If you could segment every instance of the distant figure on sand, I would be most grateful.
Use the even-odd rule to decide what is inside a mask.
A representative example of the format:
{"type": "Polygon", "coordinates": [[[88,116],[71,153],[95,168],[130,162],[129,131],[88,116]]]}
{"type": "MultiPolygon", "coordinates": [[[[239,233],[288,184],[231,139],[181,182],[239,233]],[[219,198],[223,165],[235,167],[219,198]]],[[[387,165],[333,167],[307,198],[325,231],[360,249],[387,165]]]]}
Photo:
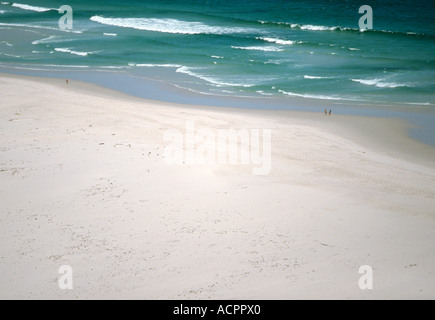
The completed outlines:
{"type": "Polygon", "coordinates": [[[66,84],[68,85],[69,84],[69,80],[67,78],[66,80],[66,84]]]}
{"type": "Polygon", "coordinates": [[[328,115],[326,107],[324,111],[326,117],[327,113],[328,115]]]}
{"type": "Polygon", "coordinates": [[[330,117],[332,114],[332,110],[330,108],[329,115],[330,117]]]}

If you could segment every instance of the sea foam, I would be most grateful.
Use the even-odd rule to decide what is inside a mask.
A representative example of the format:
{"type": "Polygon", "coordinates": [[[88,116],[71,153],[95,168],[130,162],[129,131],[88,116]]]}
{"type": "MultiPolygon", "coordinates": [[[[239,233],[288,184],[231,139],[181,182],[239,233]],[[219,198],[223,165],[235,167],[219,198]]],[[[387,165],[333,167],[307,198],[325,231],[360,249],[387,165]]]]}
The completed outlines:
{"type": "Polygon", "coordinates": [[[408,87],[413,87],[411,84],[405,83],[385,82],[385,79],[365,79],[367,80],[361,79],[350,79],[354,82],[360,83],[364,85],[373,86],[375,86],[381,88],[389,88],[408,87]]]}
{"type": "Polygon", "coordinates": [[[181,65],[173,64],[151,64],[149,63],[145,64],[141,64],[129,63],[128,65],[132,67],[144,67],[153,68],[157,67],[166,68],[178,68],[182,67],[181,65]]]}
{"type": "Polygon", "coordinates": [[[34,45],[50,43],[54,43],[66,41],[70,41],[66,39],[62,39],[61,37],[52,35],[46,38],[41,39],[33,41],[32,44],[34,45]]]}
{"type": "Polygon", "coordinates": [[[330,77],[326,77],[316,76],[304,75],[304,78],[307,79],[333,79],[330,77]]]}
{"type": "Polygon", "coordinates": [[[45,12],[53,10],[57,10],[58,9],[54,9],[42,7],[33,6],[25,4],[13,3],[12,6],[15,7],[19,8],[23,10],[33,11],[38,12],[45,12]]]}
{"type": "Polygon", "coordinates": [[[284,49],[274,46],[254,46],[242,47],[236,46],[232,46],[230,47],[234,49],[247,50],[259,51],[272,52],[279,52],[284,51],[284,49]]]}
{"type": "Polygon", "coordinates": [[[54,50],[58,52],[67,53],[74,54],[72,55],[84,56],[88,56],[90,54],[96,53],[94,52],[85,52],[75,51],[71,49],[67,48],[55,48],[54,50]]]}
{"type": "Polygon", "coordinates": [[[289,96],[305,98],[313,99],[330,100],[350,100],[352,99],[341,98],[343,97],[329,96],[319,95],[305,94],[301,94],[290,92],[288,92],[283,90],[279,90],[277,91],[285,95],[289,96]]]}
{"type": "Polygon", "coordinates": [[[164,18],[166,19],[152,18],[107,18],[100,16],[93,16],[89,20],[102,24],[126,28],[130,28],[139,30],[177,34],[188,34],[192,35],[199,34],[221,34],[244,33],[248,33],[252,31],[251,29],[240,27],[230,27],[212,26],[204,24],[200,22],[191,22],[174,19],[164,18]]]}
{"type": "Polygon", "coordinates": [[[252,84],[235,83],[225,82],[219,79],[218,79],[195,72],[195,71],[199,70],[199,68],[195,68],[183,66],[177,69],[176,72],[186,74],[193,77],[198,78],[207,82],[217,87],[242,87],[247,88],[255,86],[252,84]]]}
{"type": "Polygon", "coordinates": [[[275,43],[281,45],[292,45],[296,43],[296,41],[288,40],[284,40],[276,38],[261,37],[257,37],[256,39],[266,41],[264,42],[275,43]]]}
{"type": "Polygon", "coordinates": [[[27,24],[9,23],[0,23],[0,26],[11,27],[20,27],[34,29],[39,29],[52,30],[70,33],[82,34],[83,32],[84,31],[76,30],[72,30],[55,28],[55,27],[42,26],[34,24],[27,24]]]}

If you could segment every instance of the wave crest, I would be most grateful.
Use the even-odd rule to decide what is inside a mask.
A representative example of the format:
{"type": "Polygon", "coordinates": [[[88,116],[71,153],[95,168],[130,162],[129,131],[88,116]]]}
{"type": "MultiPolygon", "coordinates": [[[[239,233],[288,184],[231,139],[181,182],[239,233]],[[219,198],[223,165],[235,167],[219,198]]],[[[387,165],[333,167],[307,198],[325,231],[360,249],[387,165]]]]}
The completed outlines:
{"type": "Polygon", "coordinates": [[[198,78],[207,82],[217,87],[242,87],[247,88],[255,86],[254,84],[232,83],[222,81],[218,79],[203,75],[197,72],[192,71],[197,69],[199,68],[194,68],[183,66],[176,70],[176,72],[186,74],[193,77],[198,78]]]}
{"type": "Polygon", "coordinates": [[[408,87],[413,87],[413,85],[406,83],[385,82],[384,83],[385,79],[365,79],[367,80],[361,79],[350,79],[354,82],[356,82],[365,85],[371,86],[375,86],[381,88],[389,88],[408,87]]]}
{"type": "Polygon", "coordinates": [[[332,77],[328,77],[316,76],[304,75],[304,78],[307,79],[312,79],[310,80],[319,79],[332,79],[332,77]]]}
{"type": "Polygon", "coordinates": [[[230,47],[234,49],[247,50],[259,51],[272,52],[279,52],[284,51],[284,49],[274,46],[252,46],[244,47],[232,46],[230,47]]]}
{"type": "Polygon", "coordinates": [[[284,40],[276,38],[270,38],[264,37],[266,38],[261,37],[257,37],[256,39],[266,41],[264,42],[275,43],[281,45],[292,45],[298,42],[295,41],[289,40],[284,40]]]}
{"type": "Polygon", "coordinates": [[[275,22],[263,21],[259,20],[258,23],[270,25],[283,26],[289,27],[293,29],[301,30],[314,31],[331,31],[354,32],[368,32],[383,33],[399,35],[408,36],[427,36],[432,37],[430,35],[412,32],[391,31],[387,30],[361,30],[357,28],[348,27],[332,26],[310,25],[299,24],[295,23],[283,22],[275,22]]]}
{"type": "Polygon", "coordinates": [[[58,10],[56,9],[41,7],[33,6],[25,4],[15,3],[14,4],[13,2],[12,7],[16,7],[21,9],[23,10],[39,12],[45,12],[53,10],[58,10]]]}
{"type": "Polygon", "coordinates": [[[75,30],[71,30],[65,29],[65,30],[53,27],[43,26],[33,24],[29,24],[9,23],[1,23],[0,21],[0,26],[11,27],[18,27],[35,29],[39,29],[52,30],[69,33],[82,34],[83,32],[84,31],[75,30]]]}
{"type": "Polygon", "coordinates": [[[83,56],[87,56],[91,54],[96,53],[97,52],[85,52],[75,51],[71,49],[67,48],[55,48],[54,50],[58,52],[74,54],[73,55],[83,56]]]}
{"type": "Polygon", "coordinates": [[[188,34],[192,35],[201,34],[223,34],[246,33],[252,32],[252,29],[240,27],[230,27],[212,26],[204,24],[200,22],[191,22],[168,18],[164,19],[152,18],[107,18],[100,16],[93,16],[89,20],[102,24],[126,28],[130,28],[140,30],[176,34],[188,34]]]}
{"type": "Polygon", "coordinates": [[[181,65],[173,64],[151,64],[153,63],[143,64],[129,63],[128,65],[131,67],[144,67],[153,68],[157,67],[172,68],[178,68],[182,67],[181,65]]]}
{"type": "Polygon", "coordinates": [[[318,95],[306,94],[301,94],[290,92],[288,92],[283,90],[279,90],[277,91],[285,95],[290,96],[304,98],[312,99],[331,100],[338,100],[336,101],[345,100],[352,100],[350,99],[346,99],[341,97],[331,96],[318,95]]]}

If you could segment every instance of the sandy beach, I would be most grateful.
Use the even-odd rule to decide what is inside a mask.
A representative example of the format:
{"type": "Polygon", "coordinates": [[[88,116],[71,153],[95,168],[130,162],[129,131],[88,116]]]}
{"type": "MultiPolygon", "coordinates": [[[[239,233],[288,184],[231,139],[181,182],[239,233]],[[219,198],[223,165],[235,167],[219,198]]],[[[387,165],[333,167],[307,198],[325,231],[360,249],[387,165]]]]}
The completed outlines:
{"type": "Polygon", "coordinates": [[[435,149],[407,137],[409,126],[404,120],[337,115],[324,116],[321,104],[317,113],[245,110],[178,105],[134,98],[93,85],[71,81],[66,85],[65,80],[2,75],[0,81],[0,299],[382,299],[435,299],[435,149]],[[271,168],[267,175],[253,175],[252,165],[200,164],[169,165],[164,158],[167,142],[163,137],[168,130],[186,131],[187,121],[193,121],[196,127],[216,131],[220,129],[271,130],[271,168]],[[64,265],[72,266],[74,290],[60,290],[58,268],[64,265]],[[373,267],[373,290],[361,290],[358,284],[361,275],[358,271],[363,264],[373,267]]]}

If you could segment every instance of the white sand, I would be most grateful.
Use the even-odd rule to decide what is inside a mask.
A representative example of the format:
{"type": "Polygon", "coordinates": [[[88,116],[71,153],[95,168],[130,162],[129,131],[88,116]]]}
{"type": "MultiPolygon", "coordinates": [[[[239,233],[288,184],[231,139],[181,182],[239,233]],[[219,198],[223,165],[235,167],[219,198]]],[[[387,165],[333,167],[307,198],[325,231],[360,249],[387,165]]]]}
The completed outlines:
{"type": "Polygon", "coordinates": [[[435,151],[406,137],[406,124],[394,120],[301,113],[240,111],[170,105],[131,98],[96,87],[73,82],[67,87],[62,80],[36,79],[1,75],[0,84],[0,298],[72,299],[115,298],[163,299],[278,299],[309,298],[321,299],[435,298],[435,151]],[[272,129],[272,173],[265,176],[254,176],[250,166],[169,166],[162,158],[164,146],[163,135],[166,129],[184,129],[188,119],[204,128],[221,129],[261,128],[272,129]],[[369,264],[374,270],[374,290],[363,291],[358,288],[358,267],[369,264]],[[73,267],[74,290],[64,291],[58,288],[58,269],[62,264],[73,267]]]}

